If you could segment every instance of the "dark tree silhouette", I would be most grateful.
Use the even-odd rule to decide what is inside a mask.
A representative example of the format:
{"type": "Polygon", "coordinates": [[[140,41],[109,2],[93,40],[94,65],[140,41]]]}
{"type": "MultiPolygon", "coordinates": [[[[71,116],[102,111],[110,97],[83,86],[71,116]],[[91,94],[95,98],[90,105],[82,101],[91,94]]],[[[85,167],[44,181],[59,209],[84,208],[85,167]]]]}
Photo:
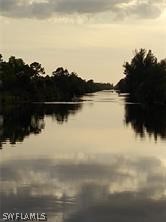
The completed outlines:
{"type": "Polygon", "coordinates": [[[155,57],[150,49],[148,52],[144,49],[140,49],[140,51],[135,50],[135,54],[130,63],[126,62],[124,65],[124,73],[126,77],[122,80],[121,79],[114,89],[116,89],[120,90],[122,92],[128,92],[134,100],[145,103],[150,103],[148,104],[155,103],[166,103],[166,60],[162,60],[158,62],[156,57],[155,57]]]}
{"type": "Polygon", "coordinates": [[[33,63],[29,65],[24,62],[21,58],[16,58],[12,55],[7,62],[3,60],[2,55],[0,55],[0,102],[21,102],[44,101],[70,101],[85,94],[85,93],[99,91],[105,89],[112,89],[114,85],[107,83],[96,83],[92,81],[87,81],[80,78],[77,74],[73,72],[71,73],[66,69],[62,67],[57,68],[51,75],[44,76],[45,72],[41,64],[37,62],[33,62],[33,63]]]}
{"type": "Polygon", "coordinates": [[[34,63],[30,64],[31,74],[32,72],[32,77],[39,77],[40,75],[45,74],[45,72],[44,68],[41,66],[42,65],[37,62],[32,62],[34,63]]]}

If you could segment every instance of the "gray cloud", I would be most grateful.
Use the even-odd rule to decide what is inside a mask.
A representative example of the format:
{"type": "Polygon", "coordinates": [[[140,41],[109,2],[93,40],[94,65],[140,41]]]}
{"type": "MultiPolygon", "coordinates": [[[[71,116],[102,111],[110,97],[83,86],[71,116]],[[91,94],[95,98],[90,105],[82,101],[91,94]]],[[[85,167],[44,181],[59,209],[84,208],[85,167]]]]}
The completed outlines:
{"type": "Polygon", "coordinates": [[[50,215],[65,214],[66,219],[57,221],[70,222],[82,222],[91,220],[97,222],[103,221],[128,222],[137,222],[142,221],[149,222],[166,222],[166,214],[165,209],[166,201],[165,196],[166,174],[166,168],[160,159],[153,157],[127,157],[119,155],[107,154],[100,154],[91,159],[75,163],[74,160],[34,159],[18,160],[7,161],[0,164],[0,180],[1,184],[0,191],[0,197],[3,204],[0,210],[3,212],[20,212],[24,213],[31,212],[46,212],[50,221],[56,221],[55,218],[50,220],[50,215]],[[113,191],[112,188],[115,187],[124,188],[128,188],[113,191]],[[133,188],[136,182],[136,189],[133,188]]]}
{"type": "Polygon", "coordinates": [[[57,0],[48,0],[42,1],[32,0],[34,1],[26,0],[0,0],[0,10],[1,16],[9,17],[24,18],[35,18],[40,19],[49,18],[55,16],[66,16],[75,14],[80,15],[97,15],[100,13],[107,13],[111,16],[118,18],[122,18],[130,16],[134,16],[142,18],[156,18],[161,14],[165,7],[166,1],[164,0],[116,0],[57,0]]]}

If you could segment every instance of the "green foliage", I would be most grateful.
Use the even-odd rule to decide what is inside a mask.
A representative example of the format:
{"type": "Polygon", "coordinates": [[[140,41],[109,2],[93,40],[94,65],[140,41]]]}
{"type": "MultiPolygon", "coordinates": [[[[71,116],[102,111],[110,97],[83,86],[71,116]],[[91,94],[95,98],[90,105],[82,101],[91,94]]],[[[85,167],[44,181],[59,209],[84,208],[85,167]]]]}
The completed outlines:
{"type": "Polygon", "coordinates": [[[125,67],[124,74],[127,76],[122,80],[120,81],[116,87],[121,91],[130,93],[133,98],[138,101],[140,101],[146,103],[166,103],[166,60],[161,60],[163,61],[158,62],[156,57],[155,57],[150,49],[148,52],[144,49],[140,49],[140,51],[135,51],[135,54],[130,63],[126,62],[124,65],[124,69],[125,67]]]}
{"type": "Polygon", "coordinates": [[[0,100],[7,101],[19,101],[17,102],[24,101],[55,101],[59,100],[68,101],[72,100],[84,94],[89,92],[93,92],[105,89],[111,89],[114,87],[108,83],[107,84],[101,83],[96,83],[91,80],[87,81],[77,76],[77,74],[73,72],[69,74],[68,70],[61,67],[57,68],[50,76],[48,75],[44,76],[45,72],[43,67],[38,62],[34,62],[30,65],[26,64],[21,58],[16,58],[12,55],[7,62],[2,60],[4,59],[0,53],[0,100]]]}

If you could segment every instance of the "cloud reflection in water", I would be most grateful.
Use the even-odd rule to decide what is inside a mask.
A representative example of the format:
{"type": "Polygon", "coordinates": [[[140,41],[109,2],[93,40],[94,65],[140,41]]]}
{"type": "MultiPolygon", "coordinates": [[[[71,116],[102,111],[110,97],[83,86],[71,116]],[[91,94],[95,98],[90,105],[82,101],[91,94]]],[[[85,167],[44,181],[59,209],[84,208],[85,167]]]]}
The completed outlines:
{"type": "Polygon", "coordinates": [[[62,159],[20,160],[5,161],[1,163],[1,184],[0,193],[1,191],[2,212],[46,212],[49,216],[49,221],[54,221],[56,216],[58,221],[82,222],[83,221],[102,221],[106,222],[111,220],[119,222],[141,221],[150,222],[156,221],[165,222],[166,218],[165,206],[166,206],[165,190],[166,184],[166,168],[161,160],[154,157],[144,157],[124,156],[112,154],[100,154],[83,160],[75,159],[62,160],[62,159]]]}

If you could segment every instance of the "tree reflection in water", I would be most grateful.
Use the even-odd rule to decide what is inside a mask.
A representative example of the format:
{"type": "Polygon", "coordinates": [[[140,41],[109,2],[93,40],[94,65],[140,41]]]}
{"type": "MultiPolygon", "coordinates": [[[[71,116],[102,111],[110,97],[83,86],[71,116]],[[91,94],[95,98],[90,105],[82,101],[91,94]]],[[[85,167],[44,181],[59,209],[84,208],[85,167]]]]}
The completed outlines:
{"type": "Polygon", "coordinates": [[[166,138],[166,106],[162,105],[154,105],[148,106],[140,104],[138,104],[126,103],[125,108],[125,122],[127,125],[131,125],[137,136],[138,134],[141,138],[145,138],[148,134],[150,138],[151,137],[153,136],[156,141],[160,138],[165,140],[166,138]]]}
{"type": "Polygon", "coordinates": [[[81,109],[82,105],[83,104],[77,103],[73,103],[75,104],[44,104],[32,105],[4,106],[0,106],[0,146],[1,150],[4,142],[5,143],[8,141],[12,144],[23,141],[25,137],[29,136],[31,134],[39,134],[45,126],[45,122],[44,119],[46,115],[52,116],[57,122],[58,123],[62,124],[68,120],[69,115],[74,115],[77,111],[81,109]]]}

